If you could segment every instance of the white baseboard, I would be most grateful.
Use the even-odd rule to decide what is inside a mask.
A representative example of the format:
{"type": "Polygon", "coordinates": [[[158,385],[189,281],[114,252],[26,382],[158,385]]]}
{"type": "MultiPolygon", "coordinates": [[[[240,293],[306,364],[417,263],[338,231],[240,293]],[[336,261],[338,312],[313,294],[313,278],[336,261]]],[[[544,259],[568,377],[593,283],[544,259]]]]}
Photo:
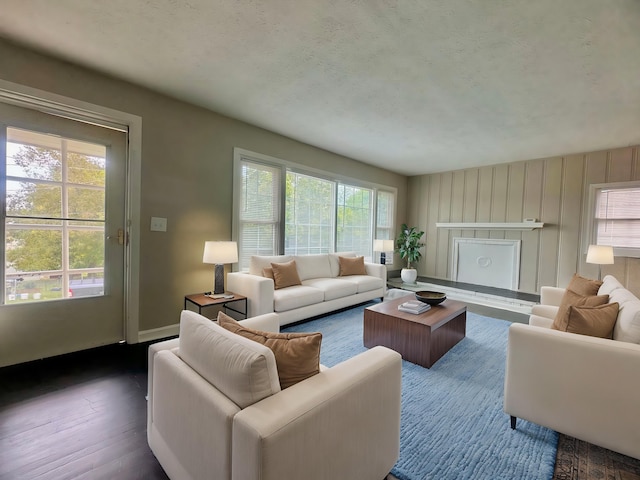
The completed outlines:
{"type": "Polygon", "coordinates": [[[138,342],[140,343],[145,342],[176,336],[179,334],[179,324],[176,324],[167,326],[138,332],[138,342]]]}

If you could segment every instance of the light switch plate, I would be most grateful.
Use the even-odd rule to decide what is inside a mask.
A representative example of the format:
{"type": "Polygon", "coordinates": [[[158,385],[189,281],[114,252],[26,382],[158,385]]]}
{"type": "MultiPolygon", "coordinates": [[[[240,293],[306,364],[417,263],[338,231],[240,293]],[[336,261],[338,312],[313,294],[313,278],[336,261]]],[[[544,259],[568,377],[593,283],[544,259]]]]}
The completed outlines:
{"type": "Polygon", "coordinates": [[[151,231],[155,231],[166,232],[167,230],[167,220],[166,218],[158,217],[151,217],[151,221],[150,228],[151,231]]]}

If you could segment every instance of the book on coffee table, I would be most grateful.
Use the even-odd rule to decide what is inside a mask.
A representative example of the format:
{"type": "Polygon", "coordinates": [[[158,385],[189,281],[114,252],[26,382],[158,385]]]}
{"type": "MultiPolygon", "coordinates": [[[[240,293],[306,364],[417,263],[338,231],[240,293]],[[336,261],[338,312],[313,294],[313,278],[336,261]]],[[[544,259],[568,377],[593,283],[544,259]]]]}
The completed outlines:
{"type": "Polygon", "coordinates": [[[413,301],[404,302],[398,306],[398,310],[414,314],[419,314],[424,312],[432,308],[428,304],[421,302],[417,300],[411,300],[413,301]]]}

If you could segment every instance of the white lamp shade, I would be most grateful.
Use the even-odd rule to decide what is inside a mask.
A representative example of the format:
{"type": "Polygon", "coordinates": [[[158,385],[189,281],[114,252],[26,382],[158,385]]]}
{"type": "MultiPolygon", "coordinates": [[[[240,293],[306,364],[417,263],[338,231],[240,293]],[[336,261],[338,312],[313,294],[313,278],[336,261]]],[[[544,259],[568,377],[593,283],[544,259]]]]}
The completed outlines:
{"type": "Polygon", "coordinates": [[[238,261],[238,255],[237,242],[229,241],[206,241],[205,244],[203,256],[203,263],[216,264],[223,264],[234,263],[238,261]]]}
{"type": "Polygon", "coordinates": [[[374,246],[373,250],[379,252],[386,252],[393,251],[394,249],[394,242],[393,240],[381,239],[375,239],[374,242],[374,246]]]}
{"type": "Polygon", "coordinates": [[[614,264],[613,247],[609,246],[601,245],[589,245],[586,259],[586,263],[602,265],[609,264],[614,264]]]}

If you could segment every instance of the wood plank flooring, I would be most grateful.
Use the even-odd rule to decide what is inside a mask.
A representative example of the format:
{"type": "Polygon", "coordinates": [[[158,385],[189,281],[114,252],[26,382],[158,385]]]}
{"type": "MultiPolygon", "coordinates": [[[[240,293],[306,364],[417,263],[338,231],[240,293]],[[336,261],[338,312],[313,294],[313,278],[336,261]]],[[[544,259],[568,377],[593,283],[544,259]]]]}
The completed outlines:
{"type": "MultiPolygon", "coordinates": [[[[148,447],[146,433],[147,344],[134,345],[114,345],[0,369],[0,480],[54,480],[65,479],[100,480],[133,479],[164,480],[168,478],[148,447]]],[[[640,472],[640,461],[561,435],[560,447],[554,480],[630,480],[640,478],[634,475],[640,472]]]]}

